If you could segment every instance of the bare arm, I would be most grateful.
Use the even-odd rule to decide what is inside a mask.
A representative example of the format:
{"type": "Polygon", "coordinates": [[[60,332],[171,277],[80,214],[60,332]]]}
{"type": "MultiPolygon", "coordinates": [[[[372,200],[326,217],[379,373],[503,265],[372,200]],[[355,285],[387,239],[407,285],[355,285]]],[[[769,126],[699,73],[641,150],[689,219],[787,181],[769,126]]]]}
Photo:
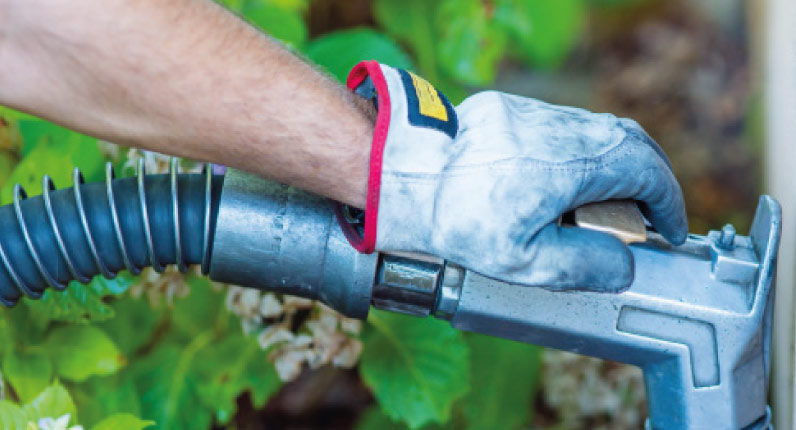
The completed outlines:
{"type": "Polygon", "coordinates": [[[37,115],[84,133],[118,143],[236,167],[364,208],[366,192],[372,123],[361,104],[348,92],[210,0],[0,0],[0,104],[37,115]]]}

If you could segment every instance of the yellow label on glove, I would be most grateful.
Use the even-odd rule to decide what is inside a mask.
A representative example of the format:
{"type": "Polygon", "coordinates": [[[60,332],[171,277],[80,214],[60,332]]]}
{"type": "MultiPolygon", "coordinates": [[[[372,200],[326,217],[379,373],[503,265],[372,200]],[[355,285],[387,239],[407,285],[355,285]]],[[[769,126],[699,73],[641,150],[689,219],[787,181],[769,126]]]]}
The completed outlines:
{"type": "Polygon", "coordinates": [[[409,72],[418,98],[420,114],[429,117],[444,121],[448,121],[448,115],[445,107],[436,89],[427,81],[409,72]]]}

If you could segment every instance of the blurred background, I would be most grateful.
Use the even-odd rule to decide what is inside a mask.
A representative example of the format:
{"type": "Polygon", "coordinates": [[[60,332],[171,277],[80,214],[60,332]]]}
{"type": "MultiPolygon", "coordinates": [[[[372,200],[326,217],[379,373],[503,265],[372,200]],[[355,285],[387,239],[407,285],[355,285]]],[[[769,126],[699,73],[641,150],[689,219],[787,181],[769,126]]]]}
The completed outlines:
{"type": "MultiPolygon", "coordinates": [[[[345,319],[318,304],[208,282],[195,276],[149,274],[70,288],[78,293],[49,293],[42,302],[28,302],[13,311],[0,311],[11,327],[28,324],[26,317],[48,315],[46,323],[23,335],[8,328],[2,335],[17,339],[21,351],[2,352],[6,399],[24,405],[60,377],[83,424],[120,411],[155,421],[155,428],[228,429],[641,429],[646,415],[642,373],[635,367],[448,330],[442,323],[376,313],[365,324],[345,319]],[[63,330],[88,326],[97,328],[123,359],[107,370],[77,375],[50,369],[46,380],[22,382],[19,357],[37,357],[24,345],[58,343],[63,330]],[[423,361],[446,362],[448,374],[436,374],[423,361]],[[199,308],[213,319],[191,316],[199,308]],[[204,344],[195,344],[201,333],[210,333],[204,344]]],[[[766,130],[772,126],[766,114],[764,4],[737,0],[221,0],[224,5],[343,81],[349,69],[360,60],[373,59],[415,71],[446,93],[455,104],[480,89],[494,89],[636,119],[668,153],[685,194],[691,232],[702,234],[730,222],[745,233],[766,184],[789,199],[788,144],[769,157],[780,166],[766,170],[766,130]]],[[[82,167],[90,180],[102,178],[101,161],[110,160],[124,173],[141,157],[152,171],[164,170],[168,161],[161,155],[130,150],[81,136],[9,110],[0,110],[0,183],[5,204],[14,182],[22,182],[33,195],[44,172],[55,176],[57,185],[65,187],[72,165],[82,167]]],[[[792,273],[786,273],[779,293],[775,388],[781,407],[776,428],[790,428],[792,273]]],[[[796,14],[788,0],[772,0],[768,15],[796,14]]],[[[793,261],[793,251],[786,251],[782,261],[793,261]]]]}

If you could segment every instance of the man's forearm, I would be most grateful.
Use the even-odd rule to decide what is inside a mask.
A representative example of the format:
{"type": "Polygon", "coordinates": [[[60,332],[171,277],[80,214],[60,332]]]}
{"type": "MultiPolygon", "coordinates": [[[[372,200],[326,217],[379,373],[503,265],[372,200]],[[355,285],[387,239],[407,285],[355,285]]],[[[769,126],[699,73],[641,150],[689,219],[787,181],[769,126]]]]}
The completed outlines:
{"type": "Polygon", "coordinates": [[[366,112],[349,92],[209,0],[0,0],[0,104],[38,115],[87,134],[119,143],[240,168],[364,208],[372,125],[366,112]]]}

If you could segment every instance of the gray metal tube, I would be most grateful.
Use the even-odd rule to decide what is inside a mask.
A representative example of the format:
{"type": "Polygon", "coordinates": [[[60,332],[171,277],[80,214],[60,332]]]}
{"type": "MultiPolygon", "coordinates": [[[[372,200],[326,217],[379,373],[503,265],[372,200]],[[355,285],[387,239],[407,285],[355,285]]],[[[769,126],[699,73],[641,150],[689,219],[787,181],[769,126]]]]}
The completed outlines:
{"type": "Polygon", "coordinates": [[[336,222],[331,204],[328,200],[233,169],[227,169],[220,201],[209,276],[214,280],[319,300],[349,317],[366,318],[369,309],[378,256],[360,254],[350,246],[336,222]]]}

